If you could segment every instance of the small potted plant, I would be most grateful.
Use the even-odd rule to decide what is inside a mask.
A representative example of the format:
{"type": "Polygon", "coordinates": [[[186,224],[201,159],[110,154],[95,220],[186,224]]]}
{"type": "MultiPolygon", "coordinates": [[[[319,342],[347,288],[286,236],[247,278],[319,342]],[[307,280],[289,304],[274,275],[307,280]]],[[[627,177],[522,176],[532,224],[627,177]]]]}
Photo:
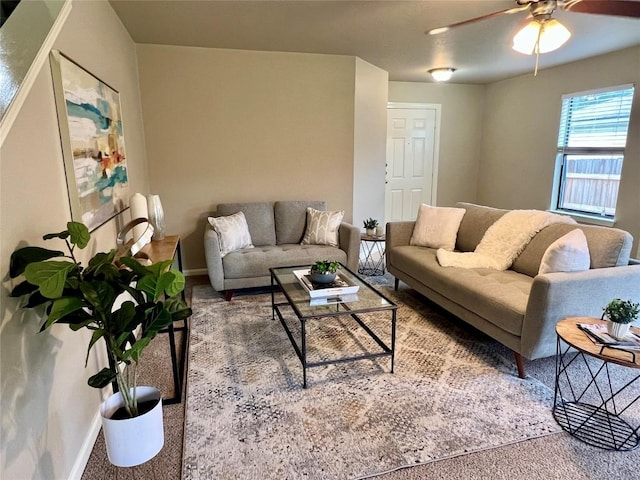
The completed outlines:
{"type": "Polygon", "coordinates": [[[370,218],[363,221],[364,227],[368,236],[374,236],[375,230],[378,225],[379,225],[377,220],[372,218],[370,218]]]}
{"type": "Polygon", "coordinates": [[[334,281],[336,277],[337,271],[339,267],[339,263],[337,261],[321,260],[316,262],[311,266],[310,271],[310,276],[312,281],[320,283],[330,283],[334,281]]]}
{"type": "Polygon", "coordinates": [[[607,319],[607,330],[610,335],[619,340],[623,339],[627,335],[631,323],[638,318],[640,311],[640,304],[634,303],[630,300],[623,300],[616,298],[606,305],[603,309],[602,319],[607,319]]]}
{"type": "Polygon", "coordinates": [[[43,240],[60,239],[65,242],[68,253],[34,246],[23,247],[14,251],[10,260],[10,278],[24,276],[24,280],[13,288],[10,296],[27,298],[24,308],[45,307],[41,332],[57,324],[66,324],[74,331],[88,329],[91,333],[85,364],[86,368],[89,350],[103,340],[111,364],[89,378],[89,386],[102,389],[115,380],[119,391],[105,400],[100,409],[109,460],[116,466],[135,466],[148,460],[159,452],[164,442],[161,395],[154,387],[137,387],[136,368],[143,351],[157,333],[166,328],[174,321],[186,319],[192,312],[179,296],[186,283],[181,272],[170,269],[171,259],[144,267],[133,257],[120,257],[120,267],[116,265],[116,251],[95,254],[84,267],[75,256],[75,248],[83,249],[90,243],[90,233],[83,223],[69,222],[65,231],[44,235],[43,240]]]}

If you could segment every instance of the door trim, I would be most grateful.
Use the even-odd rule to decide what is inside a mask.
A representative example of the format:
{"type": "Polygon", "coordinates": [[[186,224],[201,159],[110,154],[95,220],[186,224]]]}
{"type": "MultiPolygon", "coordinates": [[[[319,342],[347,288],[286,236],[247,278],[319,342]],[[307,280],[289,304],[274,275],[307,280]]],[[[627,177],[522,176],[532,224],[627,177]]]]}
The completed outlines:
{"type": "Polygon", "coordinates": [[[433,152],[433,160],[431,184],[431,197],[430,202],[431,206],[437,206],[437,197],[439,153],[440,128],[441,120],[441,104],[420,103],[387,102],[387,110],[394,109],[410,109],[431,110],[435,110],[435,126],[433,152]]]}

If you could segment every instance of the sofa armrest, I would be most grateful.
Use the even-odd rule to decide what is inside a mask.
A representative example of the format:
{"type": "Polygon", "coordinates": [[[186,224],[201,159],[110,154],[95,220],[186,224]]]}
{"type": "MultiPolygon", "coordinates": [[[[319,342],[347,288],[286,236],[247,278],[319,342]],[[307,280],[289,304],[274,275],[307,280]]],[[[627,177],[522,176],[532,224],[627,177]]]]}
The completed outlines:
{"type": "Polygon", "coordinates": [[[218,236],[216,232],[211,227],[207,226],[205,229],[204,238],[204,247],[208,273],[211,284],[215,291],[220,291],[224,290],[224,272],[220,247],[218,236]]]}
{"type": "Polygon", "coordinates": [[[560,272],[538,275],[534,278],[529,298],[521,335],[522,341],[522,354],[526,357],[532,359],[548,355],[550,353],[542,351],[545,345],[554,345],[556,323],[567,317],[582,316],[601,317],[603,307],[614,298],[631,299],[635,302],[640,302],[640,264],[616,267],[592,269],[581,272],[564,273],[560,272]]]}
{"type": "Polygon", "coordinates": [[[346,222],[342,222],[339,228],[339,248],[347,253],[347,267],[353,271],[357,271],[359,262],[361,234],[358,228],[346,222]]]}
{"type": "Polygon", "coordinates": [[[392,247],[409,245],[412,234],[414,229],[415,221],[399,221],[397,222],[389,222],[386,224],[385,237],[385,254],[386,266],[391,264],[389,257],[392,247]]]}

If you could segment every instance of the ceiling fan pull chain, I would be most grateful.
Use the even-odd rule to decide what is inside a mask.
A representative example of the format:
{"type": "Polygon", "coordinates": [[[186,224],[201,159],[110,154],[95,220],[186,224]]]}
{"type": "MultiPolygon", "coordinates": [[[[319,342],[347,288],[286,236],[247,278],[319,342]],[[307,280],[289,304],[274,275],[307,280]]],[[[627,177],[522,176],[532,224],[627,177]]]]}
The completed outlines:
{"type": "Polygon", "coordinates": [[[540,41],[544,28],[544,22],[540,22],[540,28],[538,29],[538,33],[535,45],[536,60],[535,64],[534,77],[537,76],[539,60],[540,52],[540,41]]]}

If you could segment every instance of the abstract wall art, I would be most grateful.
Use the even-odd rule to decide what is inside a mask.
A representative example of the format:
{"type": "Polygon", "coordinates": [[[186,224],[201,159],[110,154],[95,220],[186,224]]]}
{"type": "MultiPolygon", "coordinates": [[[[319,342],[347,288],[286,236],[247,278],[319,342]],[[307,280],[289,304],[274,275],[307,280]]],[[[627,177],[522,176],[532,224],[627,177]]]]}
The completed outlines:
{"type": "Polygon", "coordinates": [[[128,207],[128,183],[127,164],[119,93],[58,51],[52,50],[51,55],[52,74],[69,197],[72,219],[83,223],[92,231],[128,207]]]}

